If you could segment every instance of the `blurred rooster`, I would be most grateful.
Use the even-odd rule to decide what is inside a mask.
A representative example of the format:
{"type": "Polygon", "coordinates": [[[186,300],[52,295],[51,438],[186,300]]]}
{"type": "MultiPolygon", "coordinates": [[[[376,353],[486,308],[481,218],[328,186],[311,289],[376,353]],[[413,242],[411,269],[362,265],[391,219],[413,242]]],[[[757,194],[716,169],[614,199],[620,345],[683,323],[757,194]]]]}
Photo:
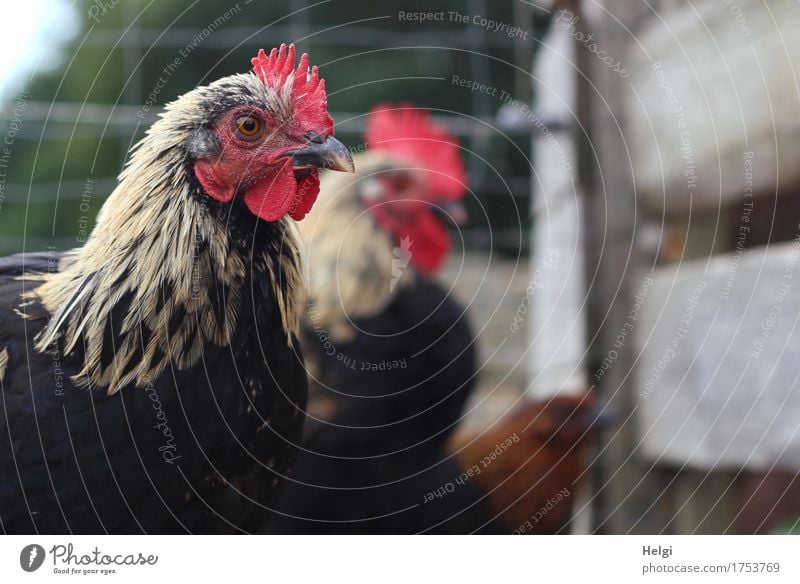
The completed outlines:
{"type": "Polygon", "coordinates": [[[327,111],[325,85],[304,54],[295,70],[295,48],[283,46],[253,58],[254,73],[234,75],[189,92],[170,104],[134,150],[85,247],[62,255],[31,254],[0,260],[0,527],[5,533],[247,531],[260,527],[301,432],[307,383],[295,336],[302,277],[292,224],[310,211],[319,190],[319,167],[353,171],[350,153],[333,138],[333,123],[327,111]]]}
{"type": "Polygon", "coordinates": [[[481,493],[477,500],[485,507],[486,516],[477,531],[512,534],[552,534],[565,532],[572,518],[576,489],[587,470],[588,451],[598,430],[610,421],[610,416],[599,408],[591,393],[581,396],[557,396],[546,401],[526,403],[478,435],[467,437],[460,436],[452,441],[451,450],[459,466],[452,494],[444,490],[430,505],[458,494],[458,490],[469,486],[480,489],[481,493]]]}
{"type": "Polygon", "coordinates": [[[419,511],[426,492],[438,484],[444,445],[460,417],[476,376],[474,341],[462,307],[431,279],[448,255],[451,244],[446,222],[461,222],[465,215],[459,203],[465,192],[466,175],[456,140],[432,120],[427,112],[406,104],[395,107],[382,105],[369,112],[366,134],[367,151],[356,156],[357,174],[342,181],[330,174],[323,178],[320,200],[302,227],[306,242],[310,300],[302,338],[312,381],[311,416],[316,416],[271,525],[272,532],[311,532],[408,533],[434,527],[442,531],[460,531],[461,527],[439,524],[451,514],[445,511],[441,519],[419,511]]]}

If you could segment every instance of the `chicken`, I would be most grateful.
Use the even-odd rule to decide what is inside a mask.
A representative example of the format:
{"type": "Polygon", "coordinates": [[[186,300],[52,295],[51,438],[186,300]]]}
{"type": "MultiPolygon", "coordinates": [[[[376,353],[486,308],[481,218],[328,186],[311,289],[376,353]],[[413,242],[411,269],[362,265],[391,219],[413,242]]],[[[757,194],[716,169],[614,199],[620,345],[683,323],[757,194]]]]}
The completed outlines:
{"type": "Polygon", "coordinates": [[[383,106],[369,112],[366,135],[367,151],[356,156],[358,174],[343,181],[330,174],[323,178],[320,200],[301,227],[305,240],[310,294],[309,307],[303,330],[303,345],[312,379],[309,411],[315,418],[269,528],[275,533],[308,532],[410,533],[430,528],[440,531],[459,531],[465,528],[420,511],[425,493],[439,484],[444,445],[460,418],[476,376],[474,340],[463,308],[432,278],[449,253],[450,237],[440,215],[451,221],[463,219],[457,205],[465,190],[466,175],[456,140],[432,120],[427,112],[409,105],[383,106]]]}
{"type": "Polygon", "coordinates": [[[450,507],[449,498],[459,497],[470,506],[478,502],[484,506],[485,518],[476,529],[485,532],[513,534],[547,534],[564,533],[572,517],[576,490],[587,471],[588,453],[598,430],[610,423],[612,416],[596,402],[592,394],[579,396],[557,396],[542,402],[530,402],[518,407],[509,415],[476,436],[457,436],[450,445],[450,451],[454,455],[458,468],[452,472],[449,482],[429,498],[429,505],[436,506],[442,501],[450,507]],[[467,487],[481,490],[480,498],[458,492],[467,487]]]}
{"type": "Polygon", "coordinates": [[[283,46],[253,58],[253,73],[233,75],[186,93],[170,104],[134,150],[85,247],[62,254],[29,254],[0,260],[0,528],[7,533],[108,533],[239,532],[260,529],[302,432],[307,381],[296,337],[299,304],[303,295],[299,252],[293,224],[309,211],[319,191],[319,168],[354,171],[348,150],[333,137],[333,122],[328,113],[324,82],[304,54],[295,70],[295,48],[283,46]]]}
{"type": "Polygon", "coordinates": [[[307,266],[312,328],[326,330],[336,341],[351,340],[356,330],[350,320],[378,316],[390,303],[396,292],[436,273],[448,256],[451,244],[446,223],[461,224],[467,216],[459,200],[465,195],[467,178],[456,139],[431,120],[428,112],[405,103],[398,106],[380,105],[369,112],[365,140],[367,151],[356,155],[359,171],[355,177],[325,176],[319,207],[304,222],[301,230],[306,241],[307,266]]]}

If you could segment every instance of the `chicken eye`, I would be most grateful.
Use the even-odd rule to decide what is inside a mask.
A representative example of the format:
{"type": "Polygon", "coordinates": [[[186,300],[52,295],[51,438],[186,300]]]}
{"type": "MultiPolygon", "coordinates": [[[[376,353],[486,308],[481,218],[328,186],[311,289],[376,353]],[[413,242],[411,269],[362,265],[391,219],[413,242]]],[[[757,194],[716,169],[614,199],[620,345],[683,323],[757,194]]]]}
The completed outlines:
{"type": "Polygon", "coordinates": [[[240,135],[246,138],[252,138],[256,136],[260,133],[262,127],[262,123],[260,119],[253,115],[244,115],[237,118],[236,123],[237,130],[240,135]]]}

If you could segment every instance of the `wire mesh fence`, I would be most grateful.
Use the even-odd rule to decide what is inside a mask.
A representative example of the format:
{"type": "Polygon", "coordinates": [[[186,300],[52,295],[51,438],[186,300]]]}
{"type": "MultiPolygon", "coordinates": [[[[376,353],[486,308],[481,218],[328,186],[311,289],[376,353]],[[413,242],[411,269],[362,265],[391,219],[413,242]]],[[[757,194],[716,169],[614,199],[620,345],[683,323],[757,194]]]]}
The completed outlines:
{"type": "Polygon", "coordinates": [[[467,249],[494,249],[514,255],[527,252],[528,204],[530,188],[529,127],[498,127],[496,115],[502,104],[497,91],[531,102],[529,68],[536,42],[502,33],[481,21],[495,22],[527,32],[538,25],[536,7],[523,5],[496,7],[483,0],[452,4],[453,10],[442,10],[443,26],[405,25],[402,11],[356,3],[347,9],[324,2],[309,6],[294,0],[265,7],[250,1],[221,5],[193,2],[188,8],[169,5],[156,15],[146,2],[123,3],[101,11],[96,3],[78,8],[81,23],[58,71],[33,75],[16,99],[2,105],[0,121],[13,136],[0,192],[0,254],[50,245],[65,249],[76,245],[113,187],[130,148],[156,118],[163,104],[188,89],[239,69],[255,49],[279,41],[292,41],[323,59],[318,63],[328,80],[331,108],[339,136],[354,149],[363,148],[364,113],[374,104],[386,100],[411,101],[432,109],[435,119],[460,138],[469,172],[471,223],[461,232],[467,249]],[[496,91],[460,87],[453,76],[496,91]],[[383,59],[405,66],[382,69],[373,65],[383,59]],[[507,64],[497,68],[498,58],[507,64]]]}

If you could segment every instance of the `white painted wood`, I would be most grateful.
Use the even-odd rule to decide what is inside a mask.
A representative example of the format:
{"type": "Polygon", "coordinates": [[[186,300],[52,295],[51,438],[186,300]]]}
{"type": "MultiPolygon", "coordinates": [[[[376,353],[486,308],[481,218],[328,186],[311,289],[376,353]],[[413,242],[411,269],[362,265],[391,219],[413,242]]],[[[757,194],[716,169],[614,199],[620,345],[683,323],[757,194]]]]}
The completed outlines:
{"type": "Polygon", "coordinates": [[[649,459],[703,469],[735,469],[741,467],[766,471],[774,466],[792,471],[800,470],[800,241],[749,249],[742,255],[717,256],[709,263],[697,261],[658,270],[642,310],[636,337],[641,354],[637,369],[639,451],[649,459]]]}
{"type": "Polygon", "coordinates": [[[629,134],[640,196],[654,209],[678,213],[708,209],[742,198],[743,153],[754,152],[754,193],[771,195],[778,183],[786,186],[800,181],[800,75],[796,65],[800,62],[800,6],[795,0],[733,0],[708,0],[681,4],[680,10],[662,11],[661,18],[652,17],[636,39],[642,45],[632,52],[631,80],[633,91],[628,92],[629,134]]]}
{"type": "MultiPolygon", "coordinates": [[[[532,190],[533,227],[529,283],[526,309],[530,309],[529,340],[531,346],[529,364],[530,380],[529,395],[537,400],[559,393],[578,393],[587,388],[585,371],[582,366],[586,341],[586,326],[583,308],[585,291],[584,278],[584,258],[580,194],[576,190],[576,155],[574,142],[568,132],[547,132],[535,129],[533,138],[535,175],[532,190]]],[[[566,26],[554,25],[548,34],[534,66],[537,100],[535,110],[544,121],[559,121],[568,125],[574,123],[575,84],[574,43],[566,26]]]]}

